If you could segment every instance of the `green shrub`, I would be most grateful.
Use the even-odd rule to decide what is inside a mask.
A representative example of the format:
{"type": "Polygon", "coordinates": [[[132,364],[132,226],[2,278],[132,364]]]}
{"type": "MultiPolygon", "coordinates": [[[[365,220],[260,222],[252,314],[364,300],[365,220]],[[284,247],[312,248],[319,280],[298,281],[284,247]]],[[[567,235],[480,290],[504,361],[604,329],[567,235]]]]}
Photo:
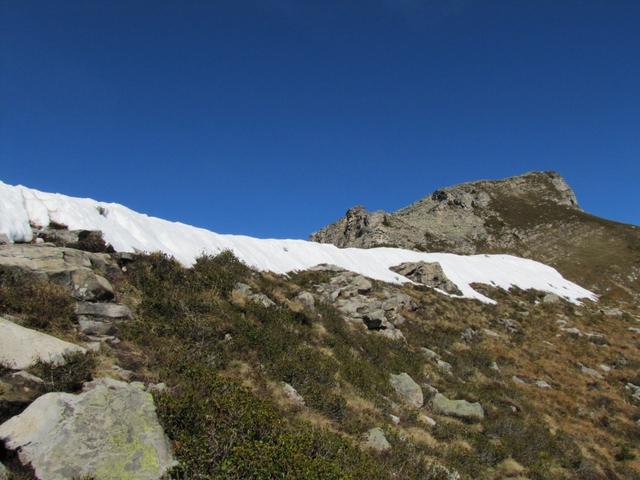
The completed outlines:
{"type": "Polygon", "coordinates": [[[175,366],[179,374],[180,382],[173,393],[159,393],[156,398],[159,416],[169,437],[173,440],[180,465],[172,474],[173,478],[231,479],[244,478],[270,479],[275,478],[308,479],[376,478],[371,460],[337,436],[295,424],[288,424],[267,401],[259,399],[235,383],[221,378],[213,371],[192,358],[175,366]]]}
{"type": "Polygon", "coordinates": [[[0,311],[21,315],[23,317],[25,326],[47,331],[62,331],[70,329],[73,324],[74,308],[74,302],[68,291],[63,287],[46,280],[40,279],[32,275],[28,275],[18,271],[0,269],[0,311]]]}
{"type": "Polygon", "coordinates": [[[633,452],[632,448],[628,445],[622,445],[619,449],[617,453],[615,455],[615,459],[618,461],[629,461],[633,460],[637,457],[636,456],[633,452]]]}
{"type": "Polygon", "coordinates": [[[95,354],[91,352],[85,353],[76,352],[64,355],[64,364],[58,364],[39,361],[29,370],[44,381],[44,389],[48,392],[74,392],[79,390],[85,382],[91,380],[97,363],[95,354]]]}
{"type": "Polygon", "coordinates": [[[204,288],[211,289],[221,296],[228,297],[236,283],[250,273],[250,269],[243,263],[230,251],[226,250],[216,256],[204,255],[196,259],[193,270],[197,282],[201,283],[204,288]]]}

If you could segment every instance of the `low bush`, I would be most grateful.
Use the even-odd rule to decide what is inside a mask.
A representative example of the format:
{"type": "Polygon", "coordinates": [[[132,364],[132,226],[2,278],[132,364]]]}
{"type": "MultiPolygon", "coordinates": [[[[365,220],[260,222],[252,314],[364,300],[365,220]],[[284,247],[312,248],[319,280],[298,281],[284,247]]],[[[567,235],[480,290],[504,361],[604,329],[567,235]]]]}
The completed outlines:
{"type": "Polygon", "coordinates": [[[95,354],[91,352],[85,353],[75,352],[64,356],[64,362],[60,364],[39,361],[30,369],[33,374],[41,378],[44,382],[44,390],[48,392],[74,392],[80,390],[85,382],[91,380],[97,363],[95,354]]]}
{"type": "Polygon", "coordinates": [[[73,324],[74,303],[68,291],[63,287],[43,279],[17,271],[0,269],[0,311],[20,315],[23,319],[25,326],[46,331],[64,331],[70,329],[73,324]]]}

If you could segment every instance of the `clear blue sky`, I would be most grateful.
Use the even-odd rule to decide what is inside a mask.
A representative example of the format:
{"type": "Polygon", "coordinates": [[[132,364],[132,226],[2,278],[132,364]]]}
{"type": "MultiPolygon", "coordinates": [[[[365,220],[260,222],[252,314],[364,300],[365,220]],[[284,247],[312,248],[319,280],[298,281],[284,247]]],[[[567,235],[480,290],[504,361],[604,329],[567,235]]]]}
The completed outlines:
{"type": "Polygon", "coordinates": [[[640,2],[619,0],[476,0],[257,0],[203,1],[79,0],[0,0],[0,179],[8,183],[120,203],[143,212],[228,233],[241,233],[264,237],[304,237],[343,214],[353,204],[393,211],[443,186],[474,179],[503,177],[531,170],[556,169],[573,185],[584,208],[601,216],[640,225],[640,2]]]}

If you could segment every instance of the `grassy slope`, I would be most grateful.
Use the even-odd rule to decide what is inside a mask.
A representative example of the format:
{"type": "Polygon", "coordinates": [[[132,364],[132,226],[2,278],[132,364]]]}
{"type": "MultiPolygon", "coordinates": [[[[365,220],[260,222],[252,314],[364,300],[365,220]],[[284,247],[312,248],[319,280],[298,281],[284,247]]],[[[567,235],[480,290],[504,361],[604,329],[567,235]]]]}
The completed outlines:
{"type": "Polygon", "coordinates": [[[551,203],[539,202],[535,198],[517,197],[503,197],[498,200],[494,199],[491,206],[504,221],[504,225],[493,225],[493,234],[499,239],[504,226],[521,232],[521,240],[517,246],[506,249],[508,253],[524,256],[547,263],[555,267],[568,278],[590,288],[595,288],[601,293],[607,293],[615,297],[628,297],[640,291],[640,229],[633,226],[606,220],[581,211],[551,203]],[[635,271],[638,278],[629,278],[635,271]]]}
{"type": "Polygon", "coordinates": [[[171,393],[158,396],[160,415],[182,461],[181,475],[186,478],[299,478],[446,478],[430,468],[432,460],[457,469],[468,479],[497,479],[496,467],[508,457],[518,460],[532,479],[638,478],[636,464],[614,460],[622,449],[634,443],[634,419],[638,414],[622,387],[640,364],[634,339],[624,334],[631,317],[613,320],[602,317],[592,305],[577,309],[569,305],[543,306],[535,293],[491,294],[502,298],[498,307],[448,298],[428,290],[405,288],[421,306],[402,327],[409,343],[394,342],[347,325],[331,306],[320,306],[316,312],[302,311],[292,299],[301,288],[309,289],[327,274],[307,273],[288,279],[271,275],[258,275],[238,267],[232,260],[204,260],[190,271],[165,258],[153,257],[139,263],[125,284],[130,301],[138,304],[138,318],[127,335],[129,346],[144,362],[132,366],[152,380],[168,382],[171,393]],[[387,399],[395,399],[387,381],[389,374],[407,371],[418,383],[431,383],[450,397],[482,402],[488,419],[477,425],[434,415],[439,425],[427,428],[416,412],[394,410],[387,399]],[[556,318],[566,317],[583,329],[606,331],[612,344],[605,349],[587,341],[557,338],[556,318]],[[231,283],[240,278],[279,301],[281,307],[271,308],[235,302],[229,295],[231,283]],[[392,455],[372,455],[355,448],[364,430],[382,425],[394,447],[392,455]],[[621,356],[628,362],[604,382],[576,375],[577,364],[614,363],[621,356]],[[421,355],[420,346],[432,347],[454,366],[453,375],[446,375],[421,355]],[[305,397],[306,407],[294,406],[284,400],[277,387],[280,380],[289,382],[305,397]],[[485,336],[469,344],[460,341],[463,330],[492,328],[502,336],[498,339],[485,336]],[[554,385],[550,391],[516,385],[509,379],[516,374],[528,380],[544,379],[554,385]],[[521,318],[522,330],[512,335],[495,321],[500,318],[521,318]],[[401,425],[394,426],[387,415],[392,412],[401,416],[401,425]],[[490,368],[494,361],[501,365],[501,373],[490,368]]]}
{"type": "MultiPolygon", "coordinates": [[[[640,384],[638,339],[626,331],[640,311],[634,310],[615,318],[601,314],[597,305],[542,304],[537,292],[486,292],[499,300],[498,306],[453,299],[424,288],[400,287],[419,305],[402,326],[407,343],[390,341],[344,321],[331,305],[318,305],[316,311],[305,311],[294,299],[298,292],[328,280],[329,272],[304,272],[288,278],[252,272],[228,255],[203,259],[191,270],[159,254],[136,260],[121,279],[114,279],[120,300],[132,306],[137,317],[118,334],[124,341],[101,352],[93,364],[76,366],[82,376],[114,363],[134,372],[133,378],[151,383],[166,382],[168,390],[156,394],[159,415],[182,465],[172,473],[172,478],[429,479],[445,479],[445,473],[432,467],[434,462],[459,470],[465,479],[499,479],[499,464],[510,457],[521,463],[529,479],[639,479],[640,464],[622,453],[637,455],[637,420],[640,414],[623,385],[630,380],[640,384]],[[392,406],[399,401],[389,387],[388,374],[406,371],[420,384],[431,384],[450,397],[482,402],[487,419],[475,424],[433,414],[428,405],[419,413],[392,406]],[[381,425],[394,449],[389,455],[368,453],[356,448],[363,432],[381,425]],[[277,301],[278,307],[267,308],[233,297],[230,289],[240,279],[277,301]],[[606,333],[606,346],[562,334],[555,320],[564,319],[581,330],[606,333]],[[426,346],[438,352],[453,366],[453,375],[445,374],[419,351],[426,346]],[[595,368],[602,362],[615,368],[603,379],[594,379],[579,373],[579,363],[595,368]],[[280,382],[287,381],[304,396],[306,406],[295,406],[281,395],[280,382]],[[478,332],[491,328],[499,337],[482,334],[467,342],[460,337],[469,327],[478,332]],[[520,327],[511,332],[498,320],[515,319],[520,327]],[[435,428],[424,423],[420,413],[436,418],[435,428]],[[543,379],[554,388],[541,390],[532,382],[543,379]],[[515,374],[528,384],[518,385],[510,379],[515,374]],[[388,414],[399,415],[400,425],[394,425],[388,414]],[[491,368],[496,361],[501,371],[491,368]]],[[[47,293],[36,297],[20,282],[4,282],[0,291],[1,307],[30,322],[35,311],[50,319],[34,326],[73,339],[75,334],[67,321],[68,308],[61,308],[61,316],[47,311],[47,293]]],[[[42,365],[34,372],[52,379],[52,388],[77,389],[79,377],[69,378],[70,371],[52,372],[42,365]]],[[[51,305],[65,305],[58,290],[50,289],[51,305]]],[[[383,288],[398,288],[376,284],[373,295],[383,288]]]]}

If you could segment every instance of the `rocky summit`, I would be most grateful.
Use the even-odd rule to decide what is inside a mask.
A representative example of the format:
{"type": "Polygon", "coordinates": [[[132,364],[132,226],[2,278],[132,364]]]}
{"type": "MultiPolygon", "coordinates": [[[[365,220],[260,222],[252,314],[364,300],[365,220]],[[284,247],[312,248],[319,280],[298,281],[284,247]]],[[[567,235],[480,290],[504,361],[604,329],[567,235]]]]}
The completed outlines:
{"type": "Polygon", "coordinates": [[[406,207],[394,212],[375,211],[370,212],[360,205],[349,209],[344,217],[311,235],[310,240],[339,246],[368,248],[390,246],[427,251],[445,251],[465,254],[486,253],[508,253],[541,261],[557,268],[567,277],[601,292],[635,298],[640,286],[640,229],[593,216],[582,210],[572,189],[557,172],[533,172],[500,180],[476,181],[440,189],[406,207]]]}
{"type": "Polygon", "coordinates": [[[481,181],[444,189],[394,214],[351,209],[345,218],[312,236],[316,242],[227,236],[142,215],[119,205],[44,193],[0,183],[0,480],[326,479],[331,480],[640,480],[640,308],[638,282],[638,229],[594,217],[580,210],[572,189],[555,173],[535,173],[499,181],[481,181]]]}

